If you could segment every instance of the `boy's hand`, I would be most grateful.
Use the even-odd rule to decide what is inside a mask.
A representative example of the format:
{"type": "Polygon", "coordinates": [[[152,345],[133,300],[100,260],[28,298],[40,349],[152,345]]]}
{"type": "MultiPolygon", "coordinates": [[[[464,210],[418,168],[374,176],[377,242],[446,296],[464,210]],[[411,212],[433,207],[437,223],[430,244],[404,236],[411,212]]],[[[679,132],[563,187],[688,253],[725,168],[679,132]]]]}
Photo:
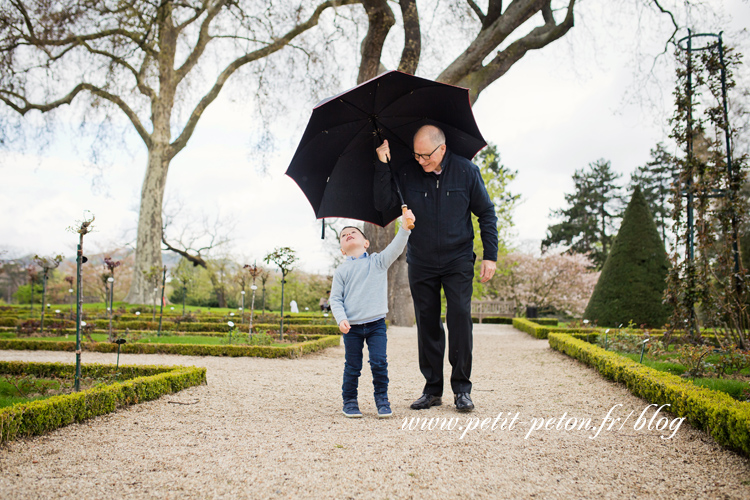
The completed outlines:
{"type": "Polygon", "coordinates": [[[349,320],[343,320],[339,323],[339,327],[340,331],[344,334],[347,334],[350,330],[350,325],[348,321],[349,320]]]}
{"type": "Polygon", "coordinates": [[[391,159],[389,146],[387,140],[384,140],[383,144],[377,148],[376,147],[376,152],[380,161],[383,163],[386,163],[391,159]]]}
{"type": "Polygon", "coordinates": [[[414,222],[416,221],[415,217],[413,213],[410,209],[408,209],[403,212],[401,219],[401,223],[403,228],[409,228],[409,226],[413,227],[414,222]]]}

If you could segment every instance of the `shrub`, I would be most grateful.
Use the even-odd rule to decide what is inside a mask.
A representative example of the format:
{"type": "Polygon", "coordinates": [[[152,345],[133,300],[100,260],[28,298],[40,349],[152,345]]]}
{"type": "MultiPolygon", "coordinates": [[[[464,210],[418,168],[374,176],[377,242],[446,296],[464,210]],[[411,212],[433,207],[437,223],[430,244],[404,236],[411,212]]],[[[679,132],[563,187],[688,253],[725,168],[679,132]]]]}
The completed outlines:
{"type": "Polygon", "coordinates": [[[17,327],[17,330],[20,335],[28,335],[34,333],[38,331],[41,325],[41,320],[30,319],[21,322],[17,327]]]}
{"type": "Polygon", "coordinates": [[[637,186],[625,212],[621,226],[584,314],[584,318],[597,321],[599,325],[612,327],[631,322],[659,328],[667,323],[670,313],[662,301],[669,265],[667,255],[646,202],[637,186]]]}
{"type": "Polygon", "coordinates": [[[704,358],[714,350],[710,347],[699,345],[683,345],[678,347],[677,351],[679,363],[685,366],[688,370],[681,376],[688,378],[702,377],[713,370],[713,367],[704,361],[704,358]]]}

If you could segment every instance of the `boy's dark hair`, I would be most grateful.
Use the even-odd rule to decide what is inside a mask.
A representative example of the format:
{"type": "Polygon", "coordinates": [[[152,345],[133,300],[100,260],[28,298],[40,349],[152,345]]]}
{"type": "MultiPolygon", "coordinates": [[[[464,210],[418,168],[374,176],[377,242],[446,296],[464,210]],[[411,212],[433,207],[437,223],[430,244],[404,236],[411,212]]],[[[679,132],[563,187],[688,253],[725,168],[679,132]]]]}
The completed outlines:
{"type": "Polygon", "coordinates": [[[346,226],[338,233],[341,234],[345,229],[350,228],[355,229],[362,234],[366,241],[367,239],[367,238],[363,231],[357,227],[355,226],[346,226]]]}

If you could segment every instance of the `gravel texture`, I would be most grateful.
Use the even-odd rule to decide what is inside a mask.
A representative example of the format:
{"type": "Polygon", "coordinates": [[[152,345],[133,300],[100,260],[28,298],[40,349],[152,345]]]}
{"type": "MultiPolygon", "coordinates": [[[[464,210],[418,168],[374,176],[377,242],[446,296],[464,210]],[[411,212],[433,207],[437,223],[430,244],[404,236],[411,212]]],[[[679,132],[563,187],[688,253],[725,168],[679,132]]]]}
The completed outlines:
{"type": "MultiPolygon", "coordinates": [[[[547,343],[503,325],[475,325],[472,397],[478,408],[471,414],[457,414],[448,385],[443,406],[417,412],[408,407],[420,394],[423,381],[418,369],[416,330],[410,327],[389,329],[390,397],[394,412],[392,419],[376,419],[369,368],[362,369],[359,400],[364,419],[347,419],[342,415],[340,390],[344,355],[342,345],[295,360],[121,354],[122,364],[188,364],[208,367],[208,384],[110,414],[39,437],[11,442],[0,447],[0,496],[4,498],[424,498],[687,498],[750,498],[750,460],[718,446],[710,437],[660,411],[651,424],[637,429],[638,418],[649,404],[574,360],[550,349],[547,343]],[[405,417],[453,419],[453,430],[403,429],[405,417]],[[612,407],[611,417],[620,419],[591,439],[612,407]],[[588,419],[593,430],[579,430],[576,425],[588,419]],[[673,430],[652,428],[659,423],[673,425],[673,430]],[[544,420],[550,429],[531,430],[544,420]]],[[[72,354],[59,352],[0,351],[1,360],[73,361],[72,354]]],[[[114,355],[85,352],[84,362],[115,363],[114,355]]],[[[649,420],[654,414],[653,407],[645,413],[649,420]]]]}

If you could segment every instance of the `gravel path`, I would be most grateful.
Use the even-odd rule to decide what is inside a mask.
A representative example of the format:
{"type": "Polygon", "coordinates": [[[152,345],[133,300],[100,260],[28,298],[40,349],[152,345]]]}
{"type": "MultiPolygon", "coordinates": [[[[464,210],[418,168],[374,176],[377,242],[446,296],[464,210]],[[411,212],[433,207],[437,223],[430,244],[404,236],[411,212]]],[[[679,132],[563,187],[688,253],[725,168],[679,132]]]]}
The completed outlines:
{"type": "MultiPolygon", "coordinates": [[[[707,435],[661,411],[651,425],[636,430],[637,420],[648,404],[579,363],[551,350],[547,343],[503,325],[476,325],[473,368],[475,412],[456,414],[448,386],[443,406],[417,412],[407,407],[420,393],[423,381],[417,366],[416,329],[394,328],[389,329],[390,395],[395,417],[377,420],[369,369],[365,368],[360,381],[360,406],[366,417],[348,420],[341,413],[340,390],[343,367],[343,347],[331,348],[297,360],[146,355],[120,355],[122,364],[181,364],[207,366],[208,385],[193,388],[39,437],[10,443],[0,448],[0,496],[4,498],[416,498],[654,498],[750,498],[750,460],[717,446],[707,435]],[[433,417],[453,426],[453,430],[403,430],[404,418],[433,417]],[[611,417],[622,419],[592,438],[612,407],[611,417]],[[590,418],[592,430],[579,430],[577,425],[590,418]],[[659,431],[652,427],[659,422],[673,425],[659,431]],[[544,419],[549,428],[534,430],[544,419]]],[[[72,361],[70,353],[0,350],[1,360],[72,361]]],[[[84,362],[115,362],[112,354],[84,353],[84,362]]]]}

